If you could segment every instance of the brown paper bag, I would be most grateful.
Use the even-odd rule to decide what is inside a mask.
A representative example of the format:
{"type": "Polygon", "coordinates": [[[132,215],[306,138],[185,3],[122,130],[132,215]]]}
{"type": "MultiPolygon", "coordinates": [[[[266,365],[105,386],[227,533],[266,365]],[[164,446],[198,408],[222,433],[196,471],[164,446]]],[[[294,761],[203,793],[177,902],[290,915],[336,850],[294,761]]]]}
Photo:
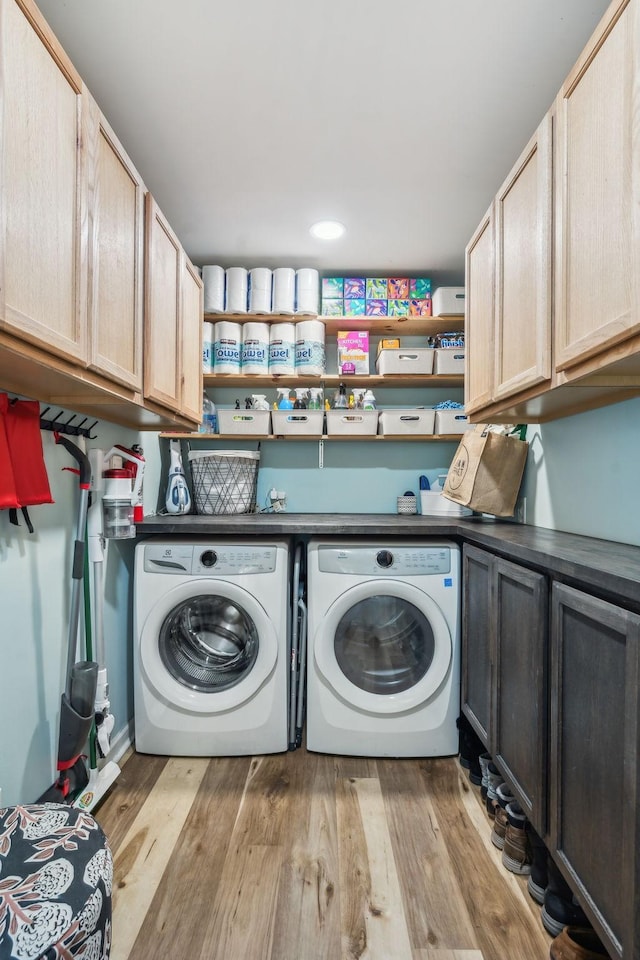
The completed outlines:
{"type": "Polygon", "coordinates": [[[516,501],[522,479],[528,451],[528,443],[515,436],[507,436],[493,432],[488,424],[479,424],[464,433],[448,472],[443,491],[444,497],[477,511],[504,517],[513,516],[516,501]]]}

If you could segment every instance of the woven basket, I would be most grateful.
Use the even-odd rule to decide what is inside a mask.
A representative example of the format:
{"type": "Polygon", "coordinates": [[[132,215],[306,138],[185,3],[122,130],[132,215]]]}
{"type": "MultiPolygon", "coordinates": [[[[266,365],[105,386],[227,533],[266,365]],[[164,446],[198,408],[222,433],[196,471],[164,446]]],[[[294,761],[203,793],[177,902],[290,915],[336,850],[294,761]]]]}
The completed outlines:
{"type": "Polygon", "coordinates": [[[208,451],[189,451],[189,459],[192,476],[195,509],[197,514],[210,515],[252,513],[256,510],[257,477],[260,453],[251,451],[208,451]]]}

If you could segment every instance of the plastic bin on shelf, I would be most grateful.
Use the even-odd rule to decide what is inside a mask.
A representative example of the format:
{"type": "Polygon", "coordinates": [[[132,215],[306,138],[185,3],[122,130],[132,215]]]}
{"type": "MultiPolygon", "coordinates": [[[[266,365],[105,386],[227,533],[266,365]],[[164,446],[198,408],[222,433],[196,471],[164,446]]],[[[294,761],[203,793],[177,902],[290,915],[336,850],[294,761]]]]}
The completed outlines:
{"type": "Polygon", "coordinates": [[[384,410],[379,412],[379,434],[384,435],[430,435],[434,434],[435,414],[434,409],[398,409],[396,410],[384,410]]]}
{"type": "Polygon", "coordinates": [[[323,431],[324,411],[320,410],[294,409],[287,410],[275,410],[271,412],[272,422],[272,431],[274,435],[288,436],[292,435],[321,436],[323,431]]]}
{"type": "Polygon", "coordinates": [[[441,491],[424,491],[420,490],[420,511],[422,515],[431,516],[443,516],[458,517],[467,516],[472,514],[472,510],[466,507],[456,503],[444,497],[441,491]]]}
{"type": "Polygon", "coordinates": [[[265,436],[269,434],[270,428],[271,411],[265,410],[228,410],[218,409],[218,426],[220,434],[244,434],[265,436]]]}
{"type": "Polygon", "coordinates": [[[416,347],[418,348],[381,349],[376,359],[376,370],[379,375],[392,374],[429,374],[433,373],[434,349],[427,347],[416,347]]]}
{"type": "Polygon", "coordinates": [[[474,425],[469,422],[468,418],[464,413],[462,409],[453,409],[435,410],[435,434],[461,434],[474,425]]]}
{"type": "Polygon", "coordinates": [[[435,353],[433,370],[434,374],[464,374],[465,360],[465,352],[464,348],[436,348],[433,352],[435,353]]]}
{"type": "Polygon", "coordinates": [[[345,436],[354,435],[376,435],[378,422],[378,410],[339,409],[326,411],[327,425],[327,436],[334,436],[341,435],[345,436]]]}

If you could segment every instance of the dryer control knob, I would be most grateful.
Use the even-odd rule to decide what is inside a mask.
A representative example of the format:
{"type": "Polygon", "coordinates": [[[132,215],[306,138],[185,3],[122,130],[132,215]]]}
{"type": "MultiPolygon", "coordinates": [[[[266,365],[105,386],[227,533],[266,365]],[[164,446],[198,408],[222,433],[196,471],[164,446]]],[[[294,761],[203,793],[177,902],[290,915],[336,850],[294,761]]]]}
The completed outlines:
{"type": "Polygon", "coordinates": [[[393,554],[390,551],[384,550],[378,552],[376,558],[378,565],[384,568],[388,568],[393,564],[394,560],[393,554]]]}
{"type": "Polygon", "coordinates": [[[217,562],[218,558],[216,552],[212,550],[207,550],[202,553],[200,560],[202,565],[206,567],[213,567],[217,562]]]}

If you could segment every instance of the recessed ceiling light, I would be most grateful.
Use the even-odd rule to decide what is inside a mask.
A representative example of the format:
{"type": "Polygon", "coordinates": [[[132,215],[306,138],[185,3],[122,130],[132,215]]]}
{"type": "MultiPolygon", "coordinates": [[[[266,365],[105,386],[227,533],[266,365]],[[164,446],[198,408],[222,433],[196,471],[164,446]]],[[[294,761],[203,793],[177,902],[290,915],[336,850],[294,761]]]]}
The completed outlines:
{"type": "Polygon", "coordinates": [[[310,228],[310,233],[315,237],[321,239],[338,239],[345,231],[345,227],[341,222],[325,220],[314,223],[310,228]]]}

